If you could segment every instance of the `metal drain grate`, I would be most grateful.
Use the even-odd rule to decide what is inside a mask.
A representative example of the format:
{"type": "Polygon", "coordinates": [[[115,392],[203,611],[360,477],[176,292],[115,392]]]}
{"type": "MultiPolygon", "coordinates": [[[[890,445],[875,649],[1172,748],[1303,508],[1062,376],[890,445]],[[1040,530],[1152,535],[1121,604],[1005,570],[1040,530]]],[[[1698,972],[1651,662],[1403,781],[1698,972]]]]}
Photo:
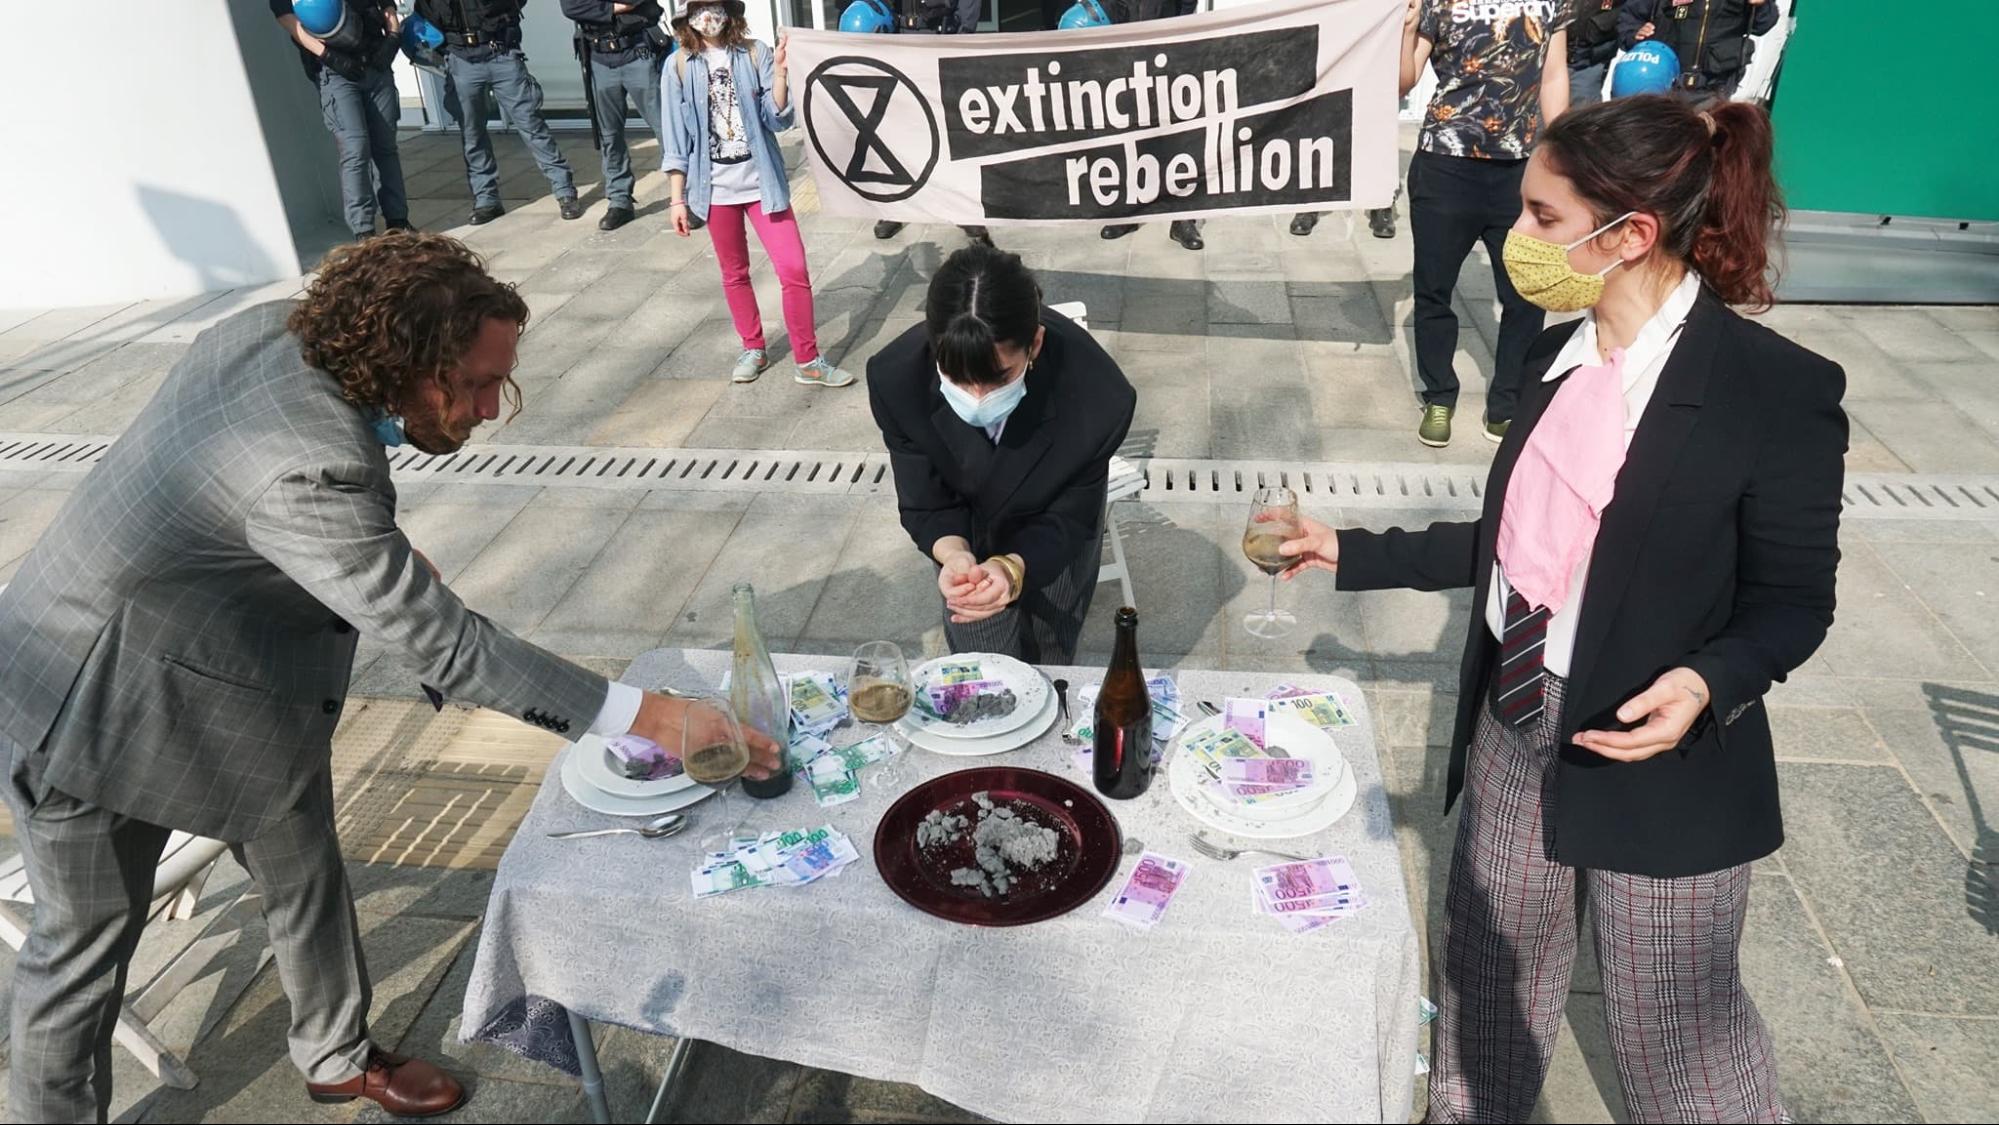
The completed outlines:
{"type": "MultiPolygon", "coordinates": [[[[485,483],[537,487],[634,488],[644,490],[773,492],[868,495],[893,491],[886,454],[856,452],[668,449],[497,444],[473,446],[450,455],[434,456],[411,450],[394,451],[390,461],[395,478],[401,484],[485,483]]],[[[1483,502],[1485,467],[1395,463],[1228,461],[1157,458],[1132,462],[1145,476],[1137,500],[1243,504],[1258,487],[1293,487],[1308,504],[1330,506],[1475,511],[1483,502]]],[[[1847,518],[1999,521],[1999,475],[1849,473],[1843,496],[1847,518]]],[[[114,439],[101,436],[0,433],[0,471],[80,473],[95,465],[114,439]]]]}
{"type": "Polygon", "coordinates": [[[693,491],[759,491],[824,493],[872,492],[889,485],[886,454],[737,450],[655,450],[581,447],[483,446],[437,457],[409,450],[390,458],[396,480],[409,483],[445,483],[463,481],[540,486],[571,486],[693,491]]]}
{"type": "Polygon", "coordinates": [[[1189,460],[1156,458],[1143,463],[1148,484],[1139,498],[1149,500],[1204,500],[1227,503],[1245,502],[1258,488],[1287,487],[1297,491],[1304,502],[1324,505],[1477,509],[1483,502],[1484,468],[1389,463],[1369,464],[1189,460]]]}

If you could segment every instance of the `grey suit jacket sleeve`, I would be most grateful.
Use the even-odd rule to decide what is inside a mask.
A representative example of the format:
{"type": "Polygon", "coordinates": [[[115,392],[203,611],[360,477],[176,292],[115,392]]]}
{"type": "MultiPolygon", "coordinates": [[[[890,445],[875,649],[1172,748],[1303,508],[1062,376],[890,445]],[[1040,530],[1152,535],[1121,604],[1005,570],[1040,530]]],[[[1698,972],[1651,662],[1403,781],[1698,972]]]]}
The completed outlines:
{"type": "Polygon", "coordinates": [[[395,522],[393,496],[368,480],[376,474],[367,465],[335,462],[291,469],[275,479],[254,504],[247,521],[248,544],[336,614],[365,634],[386,642],[419,676],[451,697],[496,710],[575,739],[585,733],[606,699],[607,680],[524,640],[474,612],[415,558],[412,546],[395,522]]]}

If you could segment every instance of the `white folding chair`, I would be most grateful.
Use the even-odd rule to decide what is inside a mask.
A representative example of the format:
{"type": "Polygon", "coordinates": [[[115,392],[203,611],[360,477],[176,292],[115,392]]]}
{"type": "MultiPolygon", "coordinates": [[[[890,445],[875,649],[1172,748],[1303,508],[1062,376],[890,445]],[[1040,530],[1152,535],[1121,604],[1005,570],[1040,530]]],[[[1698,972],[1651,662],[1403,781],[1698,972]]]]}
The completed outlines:
{"type": "MultiPolygon", "coordinates": [[[[1136,607],[1116,506],[1121,501],[1133,499],[1143,490],[1145,483],[1143,470],[1123,457],[1114,455],[1110,461],[1104,525],[1110,541],[1112,560],[1102,565],[1099,572],[1099,583],[1118,581],[1124,606],[1136,607]]],[[[1051,305],[1050,309],[1070,319],[1080,327],[1088,330],[1087,309],[1084,302],[1074,301],[1051,305]]]]}
{"type": "MultiPolygon", "coordinates": [[[[211,937],[217,923],[234,910],[221,910],[195,940],[146,985],[123,1000],[113,1038],[169,1087],[191,1089],[198,1082],[192,1071],[154,1036],[149,1024],[187,983],[198,977],[228,937],[211,937]]],[[[176,831],[170,836],[155,875],[152,918],[193,919],[208,875],[227,848],[225,842],[176,831]]],[[[28,925],[18,908],[32,908],[33,898],[22,856],[18,855],[0,865],[0,939],[18,953],[27,939],[28,925]]]]}
{"type": "MultiPolygon", "coordinates": [[[[159,1041],[148,1025],[186,984],[198,977],[229,938],[211,935],[218,923],[248,898],[247,894],[215,917],[152,981],[123,1001],[113,1038],[170,1088],[192,1089],[198,1080],[191,1070],[159,1041]]],[[[216,862],[228,848],[226,842],[173,831],[155,873],[152,916],[184,921],[196,916],[203,887],[216,862]]],[[[33,908],[33,897],[21,854],[0,864],[0,940],[17,953],[25,943],[29,927],[19,908],[33,908]]],[[[5,1019],[0,1019],[0,1044],[9,1034],[5,1019]]]]}

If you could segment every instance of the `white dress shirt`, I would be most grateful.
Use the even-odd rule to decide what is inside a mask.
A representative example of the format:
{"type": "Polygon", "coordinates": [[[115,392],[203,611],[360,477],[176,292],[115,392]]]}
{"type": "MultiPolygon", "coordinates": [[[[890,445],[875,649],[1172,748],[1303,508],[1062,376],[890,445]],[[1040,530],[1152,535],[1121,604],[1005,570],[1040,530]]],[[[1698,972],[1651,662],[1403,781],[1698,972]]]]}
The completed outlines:
{"type": "Polygon", "coordinates": [[[588,732],[601,737],[611,737],[628,733],[636,719],[643,696],[642,691],[636,687],[616,681],[610,681],[608,687],[606,699],[588,732]]]}
{"type": "MultiPolygon", "coordinates": [[[[1691,269],[1625,350],[1622,384],[1625,404],[1624,442],[1627,449],[1700,290],[1701,280],[1691,269]]],[[[1543,659],[1545,670],[1564,678],[1569,675],[1591,555],[1585,554],[1572,573],[1568,601],[1548,620],[1543,659]]],[[[1580,365],[1599,365],[1607,360],[1599,352],[1593,311],[1586,314],[1544,376],[1544,382],[1557,380],[1580,365]]],[[[1496,559],[1485,612],[1486,623],[1495,637],[1503,639],[1506,603],[1512,588],[1496,559]]]]}

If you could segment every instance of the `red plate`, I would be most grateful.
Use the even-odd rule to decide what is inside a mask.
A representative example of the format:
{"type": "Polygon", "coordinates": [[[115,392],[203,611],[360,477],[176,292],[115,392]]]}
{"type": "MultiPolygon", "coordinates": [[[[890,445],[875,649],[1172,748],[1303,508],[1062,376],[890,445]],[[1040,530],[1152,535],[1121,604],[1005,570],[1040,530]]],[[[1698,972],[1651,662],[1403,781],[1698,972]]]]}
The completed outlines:
{"type": "Polygon", "coordinates": [[[1121,860],[1122,838],[1117,821],[1097,796],[1063,778],[1041,771],[1012,767],[982,767],[954,772],[925,782],[902,796],[879,822],[874,843],[876,867],[890,888],[918,910],[958,923],[993,927],[1021,925],[1061,916],[1097,895],[1115,874],[1121,860]],[[918,849],[915,826],[933,811],[965,816],[976,824],[977,807],[972,794],[984,792],[996,803],[1010,803],[1019,815],[1059,832],[1057,858],[1015,884],[1006,895],[988,897],[978,888],[952,884],[950,871],[974,864],[971,834],[955,844],[918,849]]]}

